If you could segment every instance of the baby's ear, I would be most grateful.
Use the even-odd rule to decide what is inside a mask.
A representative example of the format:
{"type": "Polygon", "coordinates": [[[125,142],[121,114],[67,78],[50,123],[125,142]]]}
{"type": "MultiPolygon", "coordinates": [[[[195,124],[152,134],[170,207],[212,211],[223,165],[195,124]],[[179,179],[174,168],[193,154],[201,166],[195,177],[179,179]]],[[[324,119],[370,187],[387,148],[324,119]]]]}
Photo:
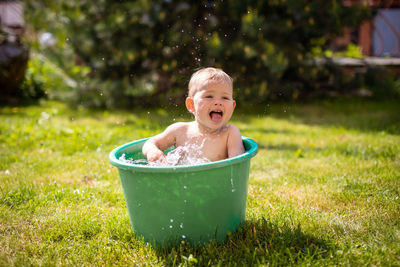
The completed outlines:
{"type": "Polygon", "coordinates": [[[194,103],[192,98],[191,97],[187,97],[185,102],[186,106],[186,108],[187,108],[189,112],[193,112],[195,111],[194,107],[194,103]]]}

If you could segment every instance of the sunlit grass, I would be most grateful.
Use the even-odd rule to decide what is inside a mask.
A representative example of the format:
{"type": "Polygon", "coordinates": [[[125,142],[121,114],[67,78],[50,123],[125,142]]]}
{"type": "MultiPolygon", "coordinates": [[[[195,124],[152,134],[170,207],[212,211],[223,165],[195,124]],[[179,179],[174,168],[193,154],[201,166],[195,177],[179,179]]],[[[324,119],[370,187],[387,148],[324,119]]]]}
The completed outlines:
{"type": "Polygon", "coordinates": [[[135,111],[96,111],[84,109],[73,110],[58,102],[45,102],[35,107],[0,107],[0,266],[23,265],[129,265],[137,264],[154,265],[251,265],[255,264],[286,265],[400,265],[400,112],[397,102],[379,102],[346,101],[314,104],[277,104],[249,109],[240,106],[231,121],[241,129],[242,134],[256,140],[259,145],[259,154],[252,160],[245,225],[222,245],[212,243],[204,248],[192,247],[186,244],[167,250],[158,250],[137,239],[131,229],[117,170],[108,161],[108,153],[118,145],[156,134],[175,121],[191,119],[189,114],[179,110],[167,111],[163,109],[135,111]]]}

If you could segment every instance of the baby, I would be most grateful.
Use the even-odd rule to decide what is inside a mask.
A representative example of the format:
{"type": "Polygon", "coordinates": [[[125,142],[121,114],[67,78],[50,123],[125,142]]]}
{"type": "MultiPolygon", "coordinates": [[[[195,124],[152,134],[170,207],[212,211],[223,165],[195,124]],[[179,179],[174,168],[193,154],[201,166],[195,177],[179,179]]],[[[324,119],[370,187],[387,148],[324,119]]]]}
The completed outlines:
{"type": "Polygon", "coordinates": [[[165,156],[163,151],[167,149],[173,145],[177,148],[184,146],[190,146],[198,148],[193,153],[209,161],[216,161],[236,156],[241,154],[245,151],[239,130],[236,126],[227,124],[231,117],[237,103],[233,99],[233,86],[231,77],[220,69],[210,67],[199,70],[192,75],[188,86],[189,90],[185,103],[188,110],[194,115],[195,119],[193,122],[180,122],[172,124],[163,132],[151,138],[145,142],[142,151],[149,162],[165,162],[165,156]]]}

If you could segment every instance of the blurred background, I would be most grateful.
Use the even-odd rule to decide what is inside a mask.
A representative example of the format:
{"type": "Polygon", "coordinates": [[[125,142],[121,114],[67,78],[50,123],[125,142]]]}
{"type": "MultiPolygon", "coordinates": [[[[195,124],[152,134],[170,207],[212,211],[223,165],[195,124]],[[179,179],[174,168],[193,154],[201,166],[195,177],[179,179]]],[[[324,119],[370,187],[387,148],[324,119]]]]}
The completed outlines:
{"type": "Polygon", "coordinates": [[[183,104],[190,75],[198,68],[209,66],[222,68],[235,79],[235,97],[240,105],[264,104],[273,101],[304,101],[325,98],[352,97],[377,98],[399,98],[400,91],[400,1],[277,0],[259,1],[203,1],[141,0],[137,1],[87,0],[46,0],[4,1],[0,2],[0,103],[10,105],[29,103],[43,99],[55,99],[77,106],[113,109],[118,108],[144,108],[158,106],[166,107],[183,104]]]}

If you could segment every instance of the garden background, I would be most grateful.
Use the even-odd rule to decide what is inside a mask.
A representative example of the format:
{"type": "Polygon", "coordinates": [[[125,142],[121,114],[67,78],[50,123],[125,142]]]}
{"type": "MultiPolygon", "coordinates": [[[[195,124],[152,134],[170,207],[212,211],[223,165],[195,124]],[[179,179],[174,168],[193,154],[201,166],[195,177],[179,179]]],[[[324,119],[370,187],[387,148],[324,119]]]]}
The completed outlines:
{"type": "MultiPolygon", "coordinates": [[[[30,53],[22,83],[13,90],[2,90],[0,113],[0,265],[222,265],[400,265],[400,170],[400,111],[399,107],[400,79],[396,72],[382,66],[368,65],[360,72],[350,72],[333,62],[336,57],[365,58],[360,49],[354,42],[339,47],[335,41],[348,29],[374,17],[379,9],[363,2],[351,4],[339,1],[180,1],[38,1],[24,1],[25,31],[18,45],[30,53]],[[204,66],[219,66],[234,78],[237,107],[232,121],[244,134],[259,143],[259,153],[252,161],[245,224],[222,245],[212,243],[202,249],[184,243],[169,250],[158,250],[136,238],[130,227],[117,170],[108,163],[108,153],[118,145],[158,133],[171,123],[192,119],[183,106],[188,81],[193,71],[204,66]]],[[[2,45],[8,42],[8,33],[1,31],[2,45]]],[[[2,80],[11,70],[2,65],[2,80]]]]}

